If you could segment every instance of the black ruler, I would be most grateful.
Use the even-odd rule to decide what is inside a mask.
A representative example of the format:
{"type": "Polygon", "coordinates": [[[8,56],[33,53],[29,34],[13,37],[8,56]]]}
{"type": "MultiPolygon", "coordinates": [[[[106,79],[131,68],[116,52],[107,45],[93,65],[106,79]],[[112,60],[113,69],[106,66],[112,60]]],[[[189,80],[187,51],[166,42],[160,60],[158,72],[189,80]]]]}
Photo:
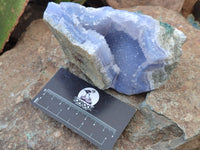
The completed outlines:
{"type": "Polygon", "coordinates": [[[137,110],[133,108],[101,90],[96,87],[77,77],[62,67],[54,76],[35,97],[31,102],[32,104],[40,109],[48,115],[56,120],[60,122],[92,143],[101,149],[106,150],[110,150],[113,146],[121,134],[136,111],[137,110]]]}

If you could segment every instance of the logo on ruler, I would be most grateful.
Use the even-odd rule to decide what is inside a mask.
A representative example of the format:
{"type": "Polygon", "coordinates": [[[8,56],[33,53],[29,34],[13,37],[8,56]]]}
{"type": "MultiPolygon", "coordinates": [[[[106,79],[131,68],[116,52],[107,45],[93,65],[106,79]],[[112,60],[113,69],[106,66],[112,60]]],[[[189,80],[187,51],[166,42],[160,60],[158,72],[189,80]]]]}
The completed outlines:
{"type": "Polygon", "coordinates": [[[81,107],[86,110],[90,110],[91,111],[94,107],[94,106],[99,100],[99,96],[100,98],[98,91],[96,89],[89,87],[82,89],[78,94],[78,96],[75,96],[74,100],[72,100],[76,103],[75,104],[81,107]]]}

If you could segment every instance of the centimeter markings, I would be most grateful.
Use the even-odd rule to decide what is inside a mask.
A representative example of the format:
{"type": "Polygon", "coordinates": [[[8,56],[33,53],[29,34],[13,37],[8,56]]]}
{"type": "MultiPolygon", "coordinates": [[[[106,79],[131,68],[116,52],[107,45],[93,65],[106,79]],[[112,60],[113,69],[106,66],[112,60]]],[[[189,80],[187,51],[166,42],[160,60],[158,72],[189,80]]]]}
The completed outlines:
{"type": "Polygon", "coordinates": [[[44,89],[44,92],[46,92],[54,96],[71,107],[79,111],[85,115],[89,117],[93,120],[94,120],[100,124],[107,128],[115,134],[116,133],[116,129],[115,129],[101,120],[94,116],[89,113],[78,106],[72,103],[66,99],[56,93],[49,89],[44,89]]]}
{"type": "MultiPolygon", "coordinates": [[[[80,112],[86,116],[89,117],[96,122],[100,124],[105,128],[106,128],[114,134],[111,136],[113,139],[115,132],[116,134],[116,129],[115,129],[101,120],[94,116],[89,113],[78,106],[72,103],[66,99],[49,89],[44,89],[43,91],[44,93],[42,94],[43,96],[47,93],[55,97],[61,101],[65,103],[76,110],[80,112]]],[[[92,139],[97,143],[100,145],[104,145],[102,144],[107,140],[106,136],[102,142],[100,142],[98,141],[93,138],[92,137],[91,135],[87,135],[86,133],[81,130],[80,129],[81,126],[78,128],[74,126],[70,122],[65,120],[59,116],[58,115],[60,112],[57,114],[54,113],[48,110],[48,107],[46,108],[37,102],[43,98],[41,97],[34,99],[34,103],[38,103],[36,104],[38,105],[42,108],[47,111],[54,116],[55,116],[66,123],[74,127],[74,128],[82,133],[92,139]]]]}
{"type": "MultiPolygon", "coordinates": [[[[53,90],[47,89],[42,90],[44,91],[43,95],[45,95],[45,93],[48,93],[53,96],[57,98],[68,105],[76,110],[77,110],[82,113],[86,116],[89,117],[96,122],[97,122],[102,125],[113,133],[112,137],[114,137],[115,132],[116,134],[116,129],[115,129],[109,125],[92,115],[86,111],[77,106],[61,96],[52,91],[53,90]]],[[[41,97],[34,99],[34,103],[38,103],[36,104],[38,105],[45,110],[54,116],[55,116],[61,120],[65,122],[65,123],[70,125],[83,134],[87,136],[100,145],[103,145],[104,143],[107,139],[107,137],[104,138],[102,142],[100,142],[93,138],[92,135],[89,135],[84,132],[80,129],[81,126],[78,128],[74,126],[67,120],[67,121],[60,117],[59,114],[60,112],[57,114],[54,113],[49,110],[48,107],[46,108],[37,102],[43,98],[41,97]]]]}
{"type": "Polygon", "coordinates": [[[92,135],[89,135],[84,132],[81,130],[79,130],[81,129],[76,127],[68,121],[65,120],[56,114],[48,110],[48,107],[46,108],[41,105],[38,103],[37,102],[37,100],[36,102],[34,101],[36,103],[38,104],[36,105],[38,105],[45,110],[54,116],[55,116],[67,124],[69,124],[70,125],[83,134],[89,137],[94,141],[100,145],[103,145],[104,143],[107,139],[106,136],[102,142],[100,142],[93,138],[92,135]]]}

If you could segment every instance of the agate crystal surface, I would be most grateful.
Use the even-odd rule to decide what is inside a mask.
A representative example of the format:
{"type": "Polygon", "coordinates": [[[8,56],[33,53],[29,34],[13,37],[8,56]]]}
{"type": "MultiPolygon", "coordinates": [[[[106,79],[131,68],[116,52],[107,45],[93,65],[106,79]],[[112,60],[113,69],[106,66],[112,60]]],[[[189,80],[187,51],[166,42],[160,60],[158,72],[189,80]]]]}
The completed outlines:
{"type": "Polygon", "coordinates": [[[52,31],[60,43],[64,52],[69,60],[80,68],[83,73],[98,87],[102,89],[112,88],[118,91],[118,92],[130,95],[149,91],[157,88],[164,84],[168,78],[178,62],[182,52],[181,48],[186,38],[182,32],[165,23],[160,22],[149,16],[132,12],[128,12],[123,10],[116,10],[110,7],[94,8],[87,8],[78,4],[68,2],[57,4],[50,2],[44,14],[44,19],[50,27],[52,31]]]}

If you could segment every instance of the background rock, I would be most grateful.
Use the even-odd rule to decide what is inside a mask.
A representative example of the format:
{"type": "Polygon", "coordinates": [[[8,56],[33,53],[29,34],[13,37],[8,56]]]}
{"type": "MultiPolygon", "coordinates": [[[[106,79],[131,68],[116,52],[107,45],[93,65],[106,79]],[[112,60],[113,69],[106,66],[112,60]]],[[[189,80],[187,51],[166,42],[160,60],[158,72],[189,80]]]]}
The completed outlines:
{"type": "Polygon", "coordinates": [[[127,8],[141,5],[150,6],[150,5],[155,6],[160,6],[170,9],[180,12],[178,11],[181,11],[184,1],[185,0],[164,0],[166,1],[160,0],[141,0],[143,1],[139,0],[107,0],[107,2],[111,7],[118,8],[127,8]]]}
{"type": "MultiPolygon", "coordinates": [[[[19,41],[16,47],[10,51],[4,53],[0,58],[0,141],[1,149],[41,149],[39,150],[54,149],[56,150],[65,149],[75,150],[80,149],[97,149],[97,148],[61,124],[45,115],[45,114],[31,105],[30,101],[44,85],[53,75],[60,66],[67,67],[74,73],[80,77],[86,79],[84,75],[76,68],[66,60],[58,43],[43,21],[39,20],[32,23],[25,34],[19,41]]],[[[189,85],[198,85],[199,81],[197,77],[198,70],[196,70],[198,66],[196,59],[200,56],[198,53],[198,40],[197,36],[199,33],[182,17],[179,14],[160,7],[138,7],[132,10],[140,10],[145,13],[151,15],[157,19],[161,19],[171,24],[185,32],[188,37],[188,44],[185,44],[182,64],[177,69],[174,74],[173,78],[178,74],[177,81],[173,80],[161,89],[154,92],[152,94],[158,93],[160,98],[163,102],[158,109],[151,110],[154,106],[152,101],[157,102],[158,97],[149,101],[148,98],[145,102],[145,95],[126,96],[118,93],[112,90],[107,90],[107,92],[132,106],[136,107],[138,110],[117,142],[113,149],[117,150],[136,149],[152,149],[157,150],[174,149],[181,150],[189,146],[188,150],[192,144],[193,149],[198,147],[199,141],[199,136],[193,136],[192,132],[188,132],[191,128],[189,121],[187,126],[184,130],[180,128],[178,124],[171,119],[166,117],[164,113],[160,115],[162,105],[167,105],[163,96],[168,99],[167,94],[162,95],[158,92],[165,93],[165,88],[170,87],[172,88],[171,94],[175,94],[181,92],[186,97],[185,101],[182,96],[177,94],[177,98],[181,98],[183,105],[187,100],[187,96],[190,96],[188,109],[195,98],[190,95],[191,91],[190,86],[186,86],[186,80],[189,85]],[[185,141],[184,134],[191,137],[188,141],[185,141]],[[183,70],[187,71],[180,74],[179,70],[183,70]],[[184,69],[183,65],[190,67],[184,69]],[[185,85],[186,94],[183,90],[185,85]],[[195,78],[192,77],[192,70],[195,78]],[[187,80],[188,75],[189,79],[187,80]]],[[[181,115],[179,120],[182,120],[186,117],[181,115]]],[[[179,104],[178,110],[184,110],[179,104]]],[[[180,100],[174,99],[174,103],[180,100]]],[[[191,89],[195,91],[196,87],[191,89]]],[[[185,118],[190,119],[190,116],[185,118]]],[[[198,92],[193,92],[197,94],[198,92]]]]}
{"type": "Polygon", "coordinates": [[[181,145],[177,148],[174,150],[200,150],[200,134],[192,138],[183,144],[181,145]]]}
{"type": "Polygon", "coordinates": [[[193,8],[193,14],[195,18],[195,20],[199,22],[200,24],[200,0],[198,0],[195,4],[193,8]]]}
{"type": "Polygon", "coordinates": [[[186,17],[190,14],[192,13],[194,4],[199,0],[185,0],[183,5],[182,12],[183,16],[186,17]]]}

